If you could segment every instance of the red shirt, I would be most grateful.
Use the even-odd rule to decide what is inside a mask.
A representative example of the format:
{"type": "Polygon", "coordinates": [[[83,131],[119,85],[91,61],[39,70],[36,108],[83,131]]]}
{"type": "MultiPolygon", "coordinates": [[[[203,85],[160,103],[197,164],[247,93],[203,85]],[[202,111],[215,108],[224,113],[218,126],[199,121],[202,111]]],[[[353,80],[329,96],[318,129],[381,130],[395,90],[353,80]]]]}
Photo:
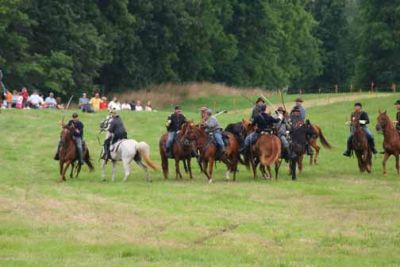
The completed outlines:
{"type": "Polygon", "coordinates": [[[108,102],[106,101],[104,101],[100,103],[100,110],[103,110],[108,108],[108,102]]]}

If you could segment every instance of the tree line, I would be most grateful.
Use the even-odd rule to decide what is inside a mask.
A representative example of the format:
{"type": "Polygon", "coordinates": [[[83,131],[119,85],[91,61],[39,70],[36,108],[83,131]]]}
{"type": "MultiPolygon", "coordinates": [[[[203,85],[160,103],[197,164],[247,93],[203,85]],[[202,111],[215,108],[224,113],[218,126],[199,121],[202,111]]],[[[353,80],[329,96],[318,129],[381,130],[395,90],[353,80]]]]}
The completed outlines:
{"type": "Polygon", "coordinates": [[[270,89],[288,87],[308,90],[338,86],[344,88],[368,87],[372,81],[378,86],[387,87],[400,81],[400,1],[356,0],[123,0],[68,0],[0,0],[0,67],[3,71],[6,84],[11,88],[26,86],[32,88],[66,94],[99,88],[107,92],[142,88],[149,85],[167,82],[208,81],[243,87],[254,86],[270,89]]]}

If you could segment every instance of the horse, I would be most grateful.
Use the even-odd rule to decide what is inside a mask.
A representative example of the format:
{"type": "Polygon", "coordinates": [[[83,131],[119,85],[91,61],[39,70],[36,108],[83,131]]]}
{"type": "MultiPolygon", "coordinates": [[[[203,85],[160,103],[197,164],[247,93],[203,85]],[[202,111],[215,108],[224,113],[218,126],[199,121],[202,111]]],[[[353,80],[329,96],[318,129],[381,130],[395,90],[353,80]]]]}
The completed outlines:
{"type": "Polygon", "coordinates": [[[311,137],[309,141],[309,145],[315,150],[315,155],[311,154],[310,157],[310,165],[316,165],[320,149],[321,149],[317,142],[318,138],[319,138],[321,143],[324,148],[331,149],[332,147],[327,140],[323,134],[321,127],[318,125],[313,124],[312,127],[315,133],[315,135],[311,137]]]}
{"type": "MultiPolygon", "coordinates": [[[[70,178],[73,178],[73,173],[75,169],[75,162],[77,161],[77,157],[78,153],[75,142],[73,139],[73,134],[74,130],[73,127],[63,126],[61,133],[61,146],[59,152],[59,166],[60,180],[61,182],[66,181],[65,175],[70,165],[71,167],[70,178]]],[[[89,150],[85,144],[83,154],[83,160],[89,168],[89,170],[91,173],[94,169],[93,165],[91,161],[89,150]]],[[[79,175],[81,168],[81,164],[77,163],[75,179],[79,175]]]]}
{"type": "Polygon", "coordinates": [[[306,145],[309,141],[310,137],[316,134],[309,120],[305,120],[307,121],[299,127],[294,130],[289,134],[290,138],[289,145],[293,155],[289,160],[290,173],[293,180],[297,180],[297,176],[296,172],[297,170],[297,165],[299,169],[299,173],[301,173],[303,169],[303,158],[306,151],[306,145]]]}
{"type": "Polygon", "coordinates": [[[358,160],[358,164],[360,172],[362,172],[366,171],[369,173],[371,172],[372,164],[372,153],[368,143],[368,140],[365,132],[362,128],[358,120],[354,120],[352,121],[352,125],[354,128],[354,132],[352,140],[352,147],[355,153],[358,160]]]}
{"type": "MultiPolygon", "coordinates": [[[[195,151],[195,146],[194,148],[193,142],[187,140],[183,140],[182,133],[185,132],[189,124],[193,122],[185,122],[182,126],[180,132],[178,132],[173,143],[172,148],[173,155],[175,162],[175,167],[176,179],[182,179],[182,175],[179,167],[179,163],[182,159],[184,166],[185,172],[189,173],[190,179],[193,179],[192,171],[191,166],[191,160],[195,151]]],[[[168,179],[168,159],[166,151],[167,134],[163,134],[159,141],[159,152],[161,157],[163,174],[164,175],[164,179],[168,179]]]]}
{"type": "MultiPolygon", "coordinates": [[[[212,137],[207,133],[205,131],[203,127],[198,127],[193,124],[189,124],[182,138],[195,143],[196,148],[199,152],[199,160],[202,172],[207,176],[209,184],[213,182],[212,176],[214,164],[216,160],[217,147],[212,137]]],[[[229,180],[232,173],[233,173],[233,179],[235,182],[236,178],[237,167],[239,159],[239,144],[237,140],[233,134],[228,132],[224,132],[223,134],[227,139],[227,145],[225,149],[224,154],[220,159],[227,166],[226,179],[229,180]]]]}
{"type": "Polygon", "coordinates": [[[383,174],[387,176],[386,163],[388,159],[392,154],[396,158],[396,165],[395,165],[397,172],[399,176],[399,165],[400,143],[400,136],[399,134],[393,125],[389,117],[388,116],[386,111],[382,112],[379,111],[379,114],[377,120],[376,130],[379,132],[383,132],[384,138],[383,146],[384,150],[383,169],[383,174]]]}
{"type": "MultiPolygon", "coordinates": [[[[110,146],[110,152],[112,164],[112,182],[116,181],[115,180],[116,170],[116,165],[118,161],[122,161],[124,169],[125,174],[122,182],[126,182],[128,177],[130,174],[130,163],[132,160],[145,171],[146,175],[146,180],[151,181],[148,170],[149,167],[154,170],[158,170],[156,165],[150,158],[150,148],[148,144],[144,142],[138,142],[132,139],[123,139],[110,146]]],[[[102,173],[103,181],[105,181],[105,168],[106,162],[104,159],[102,162],[102,173]]]]}
{"type": "Polygon", "coordinates": [[[252,167],[254,180],[256,177],[256,173],[257,165],[260,164],[260,169],[262,174],[265,179],[267,179],[267,177],[272,178],[272,175],[270,167],[273,163],[275,166],[275,178],[277,181],[280,166],[281,162],[281,140],[275,135],[271,133],[261,133],[261,135],[255,143],[251,147],[251,155],[250,162],[252,167]],[[268,174],[267,176],[266,170],[267,168],[268,174]]]}

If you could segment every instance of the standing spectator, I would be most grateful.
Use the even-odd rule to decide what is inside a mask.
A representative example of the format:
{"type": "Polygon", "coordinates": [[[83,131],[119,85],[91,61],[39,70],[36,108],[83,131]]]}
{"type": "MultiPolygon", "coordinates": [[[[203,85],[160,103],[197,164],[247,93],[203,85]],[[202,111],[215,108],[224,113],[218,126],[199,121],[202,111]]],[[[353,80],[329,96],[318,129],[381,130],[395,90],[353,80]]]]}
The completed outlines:
{"type": "Polygon", "coordinates": [[[117,98],[117,97],[114,96],[112,100],[108,105],[108,109],[110,110],[114,110],[118,111],[121,110],[121,105],[117,98]]]}
{"type": "Polygon", "coordinates": [[[46,97],[45,102],[48,108],[56,108],[57,104],[57,102],[55,98],[54,99],[54,95],[51,91],[48,97],[46,97]]]}
{"type": "Polygon", "coordinates": [[[139,100],[137,100],[135,107],[135,111],[143,111],[143,107],[141,105],[141,101],[139,100]]]}
{"type": "Polygon", "coordinates": [[[12,108],[16,108],[16,104],[18,100],[19,95],[17,91],[18,90],[14,90],[12,96],[11,102],[11,106],[12,108]]]}
{"type": "Polygon", "coordinates": [[[28,101],[29,95],[28,91],[26,87],[23,87],[21,91],[21,94],[23,98],[23,107],[26,108],[28,107],[28,101]]]}
{"type": "Polygon", "coordinates": [[[124,101],[124,102],[121,106],[121,110],[131,110],[131,105],[127,102],[129,101],[124,101]]]}
{"type": "Polygon", "coordinates": [[[131,111],[135,111],[136,109],[136,105],[135,101],[130,101],[129,104],[131,108],[131,111]]]}
{"type": "Polygon", "coordinates": [[[101,98],[100,97],[99,93],[96,93],[94,97],[91,98],[90,102],[89,102],[94,110],[95,111],[101,110],[100,109],[100,104],[103,102],[101,98]]]}
{"type": "Polygon", "coordinates": [[[35,109],[40,108],[43,103],[44,103],[43,98],[39,96],[38,92],[35,90],[32,94],[28,99],[28,100],[30,107],[35,109]]]}
{"type": "Polygon", "coordinates": [[[81,98],[79,98],[79,109],[80,107],[81,111],[86,112],[91,112],[91,108],[90,105],[88,97],[87,99],[87,94],[85,93],[83,93],[81,98]]]}
{"type": "Polygon", "coordinates": [[[11,108],[12,96],[13,96],[12,93],[8,90],[6,90],[5,95],[4,93],[6,103],[6,107],[8,108],[11,108]]]}
{"type": "Polygon", "coordinates": [[[23,92],[19,93],[18,98],[17,96],[16,108],[19,109],[23,109],[24,107],[23,101],[23,97],[22,93],[23,92]]]}
{"type": "Polygon", "coordinates": [[[153,112],[151,101],[148,101],[145,107],[145,111],[151,112],[152,110],[153,112]]]}
{"type": "Polygon", "coordinates": [[[108,101],[107,97],[104,96],[100,99],[102,99],[102,101],[100,105],[100,109],[102,110],[106,110],[108,107],[108,101]]]}

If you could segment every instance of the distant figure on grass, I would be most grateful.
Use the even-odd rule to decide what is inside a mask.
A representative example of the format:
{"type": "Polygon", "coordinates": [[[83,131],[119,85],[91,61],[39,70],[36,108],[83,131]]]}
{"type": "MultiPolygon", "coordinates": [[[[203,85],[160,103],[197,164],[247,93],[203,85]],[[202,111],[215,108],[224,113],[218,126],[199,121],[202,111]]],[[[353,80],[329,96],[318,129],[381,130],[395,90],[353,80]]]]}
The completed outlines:
{"type": "Polygon", "coordinates": [[[148,101],[145,107],[145,111],[149,112],[153,111],[153,107],[152,106],[151,101],[148,101]]]}
{"type": "MultiPolygon", "coordinates": [[[[388,159],[392,154],[396,160],[396,165],[395,165],[398,176],[400,173],[399,159],[400,151],[400,136],[397,129],[393,125],[386,111],[382,112],[379,111],[379,115],[377,121],[376,130],[383,133],[384,137],[383,147],[384,149],[384,158],[382,163],[383,167],[383,174],[385,175],[387,174],[386,165],[388,159]]],[[[400,104],[399,99],[395,104],[397,108],[400,104]]],[[[399,117],[399,111],[396,116],[399,117]]],[[[397,128],[398,121],[396,125],[397,128]]]]}
{"type": "Polygon", "coordinates": [[[44,103],[43,98],[37,93],[39,92],[35,90],[32,94],[28,99],[29,104],[30,108],[36,109],[40,108],[43,103],[44,103]]]}
{"type": "Polygon", "coordinates": [[[81,98],[79,98],[79,107],[82,112],[93,112],[91,108],[90,102],[88,98],[87,99],[87,94],[85,93],[83,93],[81,98]]]}
{"type": "Polygon", "coordinates": [[[29,95],[28,91],[26,87],[23,87],[21,91],[21,94],[23,98],[23,108],[27,108],[28,106],[28,101],[29,95]]]}
{"type": "Polygon", "coordinates": [[[66,126],[62,121],[62,128],[61,137],[58,145],[57,152],[54,159],[59,160],[60,166],[60,180],[65,182],[65,174],[70,165],[72,166],[70,176],[72,179],[75,166],[75,161],[78,160],[78,163],[76,171],[76,177],[78,176],[82,165],[84,162],[88,165],[90,172],[94,169],[90,158],[89,151],[86,145],[84,145],[83,138],[83,123],[79,120],[77,112],[72,115],[72,120],[70,120],[66,126]]]}
{"type": "Polygon", "coordinates": [[[105,140],[104,145],[104,152],[102,156],[102,157],[106,162],[111,158],[110,153],[110,149],[111,145],[112,145],[123,139],[127,139],[127,132],[123,123],[120,117],[117,113],[116,110],[111,110],[109,113],[110,117],[111,116],[107,130],[109,133],[109,137],[105,140]]]}
{"type": "Polygon", "coordinates": [[[112,100],[108,105],[108,109],[111,110],[120,111],[121,109],[121,105],[117,98],[117,97],[114,96],[112,100]]]}
{"type": "Polygon", "coordinates": [[[353,140],[353,137],[355,129],[355,125],[359,125],[364,132],[368,140],[368,143],[372,153],[376,154],[377,152],[375,148],[375,143],[374,138],[371,132],[368,128],[367,126],[370,122],[369,120],[368,113],[362,110],[362,104],[358,102],[359,103],[355,103],[354,107],[354,111],[351,115],[350,120],[351,125],[350,130],[350,134],[347,140],[347,148],[343,155],[349,157],[351,156],[353,140]],[[356,122],[358,123],[353,123],[356,122]]]}
{"type": "Polygon", "coordinates": [[[180,106],[176,106],[173,113],[168,117],[166,124],[168,135],[166,143],[166,153],[168,158],[173,158],[172,147],[173,144],[178,131],[179,131],[182,125],[186,122],[186,118],[185,117],[182,113],[180,106]]]}
{"type": "Polygon", "coordinates": [[[100,109],[100,104],[104,101],[100,98],[100,94],[99,93],[95,93],[95,96],[91,98],[90,102],[89,102],[94,110],[95,111],[99,111],[100,109]]]}
{"type": "Polygon", "coordinates": [[[51,92],[50,92],[48,97],[46,97],[45,102],[45,103],[47,106],[47,108],[56,108],[57,104],[57,102],[55,98],[54,99],[54,94],[51,92]]]}
{"type": "Polygon", "coordinates": [[[140,99],[139,101],[138,99],[135,105],[135,111],[140,111],[138,112],[143,111],[143,107],[142,107],[140,99]]]}
{"type": "Polygon", "coordinates": [[[303,122],[304,124],[306,117],[306,112],[302,104],[303,102],[304,101],[300,98],[296,98],[295,102],[295,106],[292,109],[291,113],[296,110],[299,112],[300,112],[300,118],[303,122]]]}
{"type": "Polygon", "coordinates": [[[129,101],[124,101],[124,102],[121,106],[121,110],[129,110],[130,112],[131,108],[131,105],[127,102],[129,101]]]}

